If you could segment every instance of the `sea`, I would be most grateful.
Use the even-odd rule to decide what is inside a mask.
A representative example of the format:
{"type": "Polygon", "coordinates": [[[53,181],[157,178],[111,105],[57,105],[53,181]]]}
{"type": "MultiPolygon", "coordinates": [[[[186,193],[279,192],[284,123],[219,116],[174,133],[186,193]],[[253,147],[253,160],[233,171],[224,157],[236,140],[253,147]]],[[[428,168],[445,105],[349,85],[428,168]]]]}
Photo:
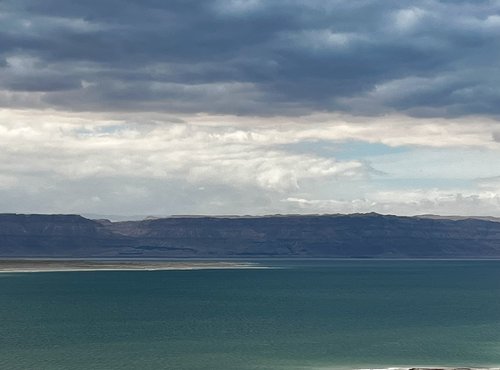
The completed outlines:
{"type": "Polygon", "coordinates": [[[465,366],[496,367],[500,366],[500,261],[360,260],[267,260],[258,262],[263,269],[241,269],[162,271],[96,271],[74,272],[0,273],[0,369],[244,369],[356,369],[424,366],[465,366]]]}

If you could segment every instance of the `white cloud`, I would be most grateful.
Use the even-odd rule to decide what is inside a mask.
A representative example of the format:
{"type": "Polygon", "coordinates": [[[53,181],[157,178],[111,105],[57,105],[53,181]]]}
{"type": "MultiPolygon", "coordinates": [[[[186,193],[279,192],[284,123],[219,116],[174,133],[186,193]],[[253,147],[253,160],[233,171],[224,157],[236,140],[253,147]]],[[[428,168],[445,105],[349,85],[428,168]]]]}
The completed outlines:
{"type": "Polygon", "coordinates": [[[457,215],[482,216],[499,216],[500,196],[499,192],[485,191],[476,191],[452,189],[448,190],[432,189],[411,189],[407,190],[380,191],[372,193],[370,197],[348,200],[324,199],[306,199],[289,197],[282,201],[288,203],[291,211],[306,213],[356,213],[375,212],[386,214],[408,215],[408,216],[424,214],[457,215]]]}
{"type": "Polygon", "coordinates": [[[422,179],[442,176],[431,164],[427,170],[426,160],[439,161],[440,151],[452,161],[464,163],[464,167],[442,172],[443,178],[470,178],[475,175],[488,175],[492,168],[476,165],[483,155],[475,148],[489,148],[492,159],[500,148],[492,135],[497,126],[496,121],[478,118],[469,120],[418,119],[401,116],[366,118],[327,114],[318,114],[300,117],[248,117],[199,115],[172,117],[159,114],[121,113],[112,114],[80,113],[34,110],[30,111],[0,110],[0,207],[6,211],[89,212],[136,214],[140,212],[157,214],[194,213],[353,212],[376,211],[387,213],[486,213],[496,214],[498,187],[434,189],[387,188],[370,180],[379,169],[393,176],[410,179],[413,175],[422,179]],[[421,161],[412,159],[412,154],[403,153],[379,156],[376,162],[368,163],[362,158],[339,159],[311,151],[296,151],[294,145],[319,141],[331,143],[334,147],[351,140],[383,144],[390,147],[405,146],[441,148],[428,154],[420,149],[421,161]],[[461,153],[468,160],[459,160],[461,153]]]}
{"type": "Polygon", "coordinates": [[[0,174],[0,189],[8,189],[18,185],[18,181],[16,177],[15,176],[3,175],[0,174]]]}
{"type": "Polygon", "coordinates": [[[315,30],[310,30],[287,32],[283,32],[278,38],[278,43],[287,46],[292,45],[301,49],[310,50],[321,53],[333,49],[343,49],[349,46],[350,43],[354,41],[363,40],[360,35],[353,33],[334,32],[329,29],[313,29],[315,30]]]}
{"type": "Polygon", "coordinates": [[[34,114],[3,111],[0,124],[0,152],[5,160],[0,165],[2,172],[15,173],[38,171],[55,176],[71,178],[132,176],[146,178],[182,179],[191,183],[218,183],[251,186],[277,191],[298,188],[300,181],[305,179],[338,176],[352,177],[363,171],[363,165],[356,161],[337,162],[333,159],[311,155],[290,153],[274,148],[273,144],[281,142],[280,138],[273,139],[274,130],[254,133],[247,129],[240,129],[224,126],[214,127],[185,123],[148,126],[144,127],[126,122],[87,118],[78,118],[74,115],[60,116],[38,112],[34,114]],[[36,117],[37,125],[31,122],[36,117]]]}
{"type": "Polygon", "coordinates": [[[485,178],[481,178],[476,181],[479,188],[486,192],[492,193],[495,194],[500,194],[500,176],[496,176],[496,177],[485,178]]]}
{"type": "Polygon", "coordinates": [[[426,11],[415,7],[412,8],[402,9],[396,12],[394,16],[394,20],[395,24],[398,29],[403,31],[407,31],[411,30],[418,25],[422,18],[426,15],[426,11]]]}
{"type": "Polygon", "coordinates": [[[189,118],[190,122],[198,125],[221,126],[228,126],[235,127],[241,130],[239,135],[248,135],[249,140],[270,144],[283,144],[311,140],[328,140],[332,141],[357,140],[373,143],[380,143],[394,147],[410,145],[426,147],[443,148],[461,147],[466,148],[500,148],[500,144],[493,140],[492,133],[498,130],[499,122],[495,120],[481,117],[472,117],[452,119],[438,118],[414,118],[398,114],[373,117],[359,117],[336,114],[314,114],[300,117],[279,117],[263,118],[197,115],[189,118]]]}
{"type": "Polygon", "coordinates": [[[219,0],[215,2],[214,7],[217,13],[224,15],[236,15],[241,16],[250,13],[259,9],[262,7],[262,0],[227,0],[221,1],[219,0]]]}

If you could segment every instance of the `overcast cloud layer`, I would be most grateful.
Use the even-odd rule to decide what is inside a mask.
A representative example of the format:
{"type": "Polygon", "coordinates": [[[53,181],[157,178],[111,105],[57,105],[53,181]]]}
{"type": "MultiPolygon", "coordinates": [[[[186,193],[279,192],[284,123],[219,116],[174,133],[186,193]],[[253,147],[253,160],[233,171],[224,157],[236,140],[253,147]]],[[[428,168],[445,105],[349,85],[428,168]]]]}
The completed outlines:
{"type": "Polygon", "coordinates": [[[496,164],[500,149],[500,0],[443,1],[224,0],[188,1],[135,1],[3,0],[0,7],[0,211],[23,212],[76,212],[131,215],[195,213],[379,212],[405,214],[432,213],[500,216],[500,165],[496,164]]]}
{"type": "Polygon", "coordinates": [[[1,103],[5,106],[37,106],[80,110],[158,110],[172,112],[201,112],[260,115],[308,113],[313,110],[344,111],[352,113],[377,114],[396,111],[412,115],[453,116],[468,114],[500,114],[500,82],[500,2],[479,0],[463,1],[386,1],[284,0],[167,1],[149,0],[133,1],[3,0],[0,6],[2,30],[0,45],[3,72],[0,84],[4,92],[1,103]]]}

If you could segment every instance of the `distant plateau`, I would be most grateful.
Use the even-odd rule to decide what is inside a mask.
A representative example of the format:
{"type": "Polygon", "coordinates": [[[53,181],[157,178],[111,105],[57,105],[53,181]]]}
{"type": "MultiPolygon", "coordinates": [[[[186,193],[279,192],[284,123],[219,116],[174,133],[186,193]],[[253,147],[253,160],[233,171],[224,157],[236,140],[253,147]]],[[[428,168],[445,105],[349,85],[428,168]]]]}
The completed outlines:
{"type": "Polygon", "coordinates": [[[94,220],[75,215],[0,214],[0,258],[43,258],[50,257],[73,258],[236,258],[241,259],[264,258],[484,258],[493,259],[500,258],[500,223],[497,219],[429,216],[403,217],[371,213],[344,215],[288,215],[253,217],[224,217],[186,216],[116,222],[105,220],[94,220]]]}

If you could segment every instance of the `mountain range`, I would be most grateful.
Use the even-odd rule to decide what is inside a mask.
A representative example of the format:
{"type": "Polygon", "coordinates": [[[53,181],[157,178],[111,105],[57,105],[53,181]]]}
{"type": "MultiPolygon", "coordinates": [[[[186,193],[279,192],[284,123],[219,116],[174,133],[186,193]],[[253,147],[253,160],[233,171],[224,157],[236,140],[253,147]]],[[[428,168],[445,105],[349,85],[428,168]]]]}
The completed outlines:
{"type": "Polygon", "coordinates": [[[500,258],[500,221],[493,218],[468,218],[455,216],[451,217],[428,215],[407,217],[370,213],[366,214],[243,216],[180,216],[161,218],[151,218],[139,221],[126,221],[114,222],[104,219],[95,220],[76,215],[0,214],[0,257],[27,258],[62,257],[69,258],[273,258],[277,257],[288,258],[500,258]]]}

